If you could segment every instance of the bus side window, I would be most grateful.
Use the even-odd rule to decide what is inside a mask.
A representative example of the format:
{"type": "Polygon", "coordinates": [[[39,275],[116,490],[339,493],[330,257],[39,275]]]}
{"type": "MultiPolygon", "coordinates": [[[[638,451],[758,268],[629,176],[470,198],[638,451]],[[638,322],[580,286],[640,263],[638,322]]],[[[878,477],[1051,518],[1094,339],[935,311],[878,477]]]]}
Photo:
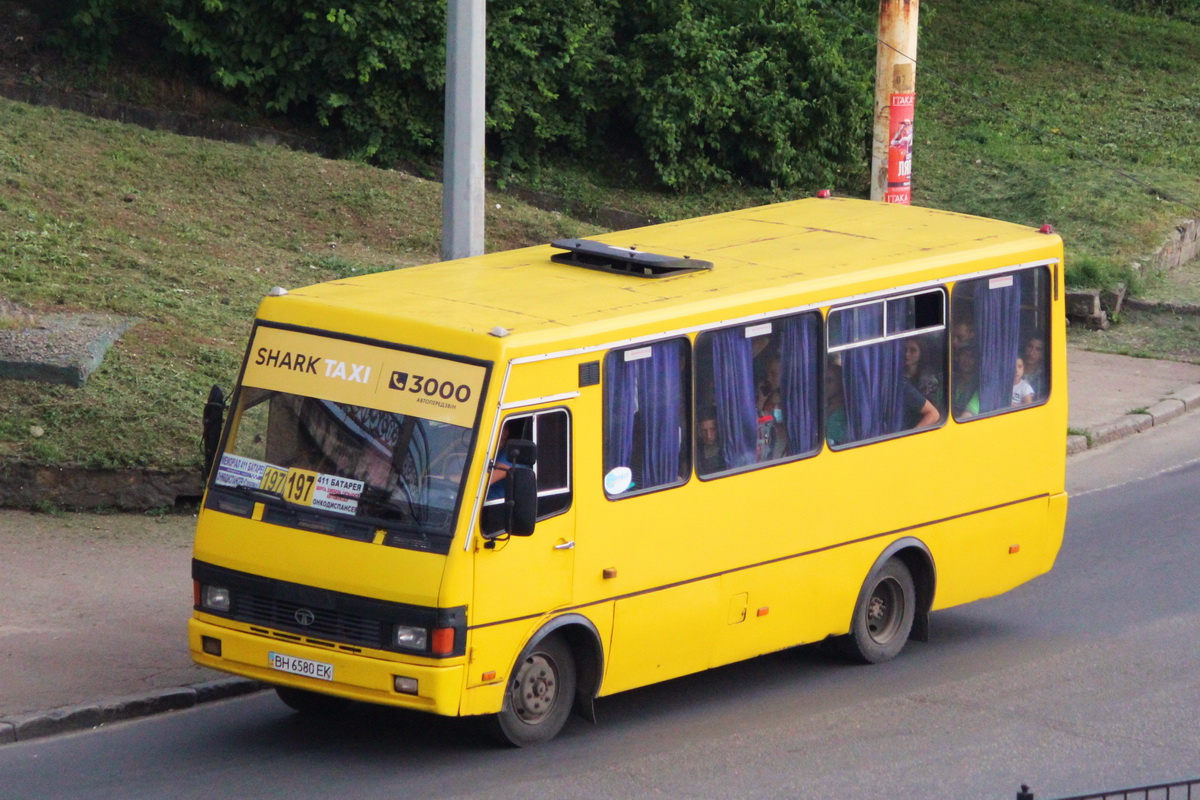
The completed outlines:
{"type": "MultiPolygon", "coordinates": [[[[515,415],[506,419],[502,427],[498,450],[492,457],[497,464],[507,464],[502,445],[509,439],[521,439],[533,441],[537,447],[537,458],[534,468],[537,484],[538,499],[537,520],[542,520],[562,513],[569,509],[572,501],[570,415],[566,409],[558,408],[531,414],[515,415]]],[[[483,509],[481,529],[486,535],[503,533],[503,476],[490,484],[483,509]]]]}
{"type": "Polygon", "coordinates": [[[678,338],[608,353],[604,363],[604,408],[603,412],[604,448],[604,487],[607,497],[614,498],[682,483],[690,472],[690,371],[689,344],[686,339],[678,338]]]}
{"type": "Polygon", "coordinates": [[[696,474],[705,477],[816,453],[820,444],[818,416],[820,356],[820,314],[813,312],[701,333],[697,340],[695,390],[697,403],[696,474]]]}
{"type": "Polygon", "coordinates": [[[1049,306],[1050,272],[1045,266],[1019,272],[964,281],[954,287],[952,309],[952,411],[958,420],[1025,407],[1044,401],[1049,395],[1049,306]]]}
{"type": "Polygon", "coordinates": [[[832,309],[828,319],[828,354],[825,378],[826,438],[833,447],[903,434],[940,425],[946,417],[945,377],[946,295],[941,288],[832,309]]]}

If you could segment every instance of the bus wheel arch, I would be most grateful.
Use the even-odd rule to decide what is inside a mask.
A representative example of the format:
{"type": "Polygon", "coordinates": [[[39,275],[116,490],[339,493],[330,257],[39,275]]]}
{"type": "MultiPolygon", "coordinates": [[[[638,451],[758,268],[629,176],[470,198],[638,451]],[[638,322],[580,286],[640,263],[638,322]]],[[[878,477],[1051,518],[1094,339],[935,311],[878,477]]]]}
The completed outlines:
{"type": "Polygon", "coordinates": [[[573,707],[593,722],[592,701],[598,693],[603,654],[598,632],[592,623],[581,615],[563,615],[543,625],[521,651],[508,678],[501,711],[492,718],[492,731],[503,743],[521,747],[547,741],[555,736],[565,724],[573,707]]]}
{"type": "Polygon", "coordinates": [[[916,538],[907,537],[892,544],[876,562],[875,569],[879,568],[887,560],[894,557],[901,559],[908,569],[914,581],[916,594],[916,604],[913,623],[909,639],[925,642],[929,639],[929,617],[936,590],[936,572],[934,560],[927,546],[916,538]]]}
{"type": "Polygon", "coordinates": [[[935,575],[933,561],[927,547],[917,539],[907,537],[893,543],[877,558],[862,585],[852,614],[849,633],[837,639],[838,649],[851,660],[867,663],[878,663],[888,660],[898,654],[911,637],[923,641],[928,639],[928,618],[935,588],[935,575]]]}

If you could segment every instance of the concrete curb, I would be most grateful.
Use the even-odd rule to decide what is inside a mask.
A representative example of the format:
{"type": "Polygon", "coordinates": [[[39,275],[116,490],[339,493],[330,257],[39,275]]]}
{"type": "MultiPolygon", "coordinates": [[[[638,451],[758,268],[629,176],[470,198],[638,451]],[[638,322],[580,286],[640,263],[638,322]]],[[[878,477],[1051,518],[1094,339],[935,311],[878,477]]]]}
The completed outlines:
{"type": "Polygon", "coordinates": [[[96,728],[110,723],[148,716],[168,711],[190,708],[200,704],[256,692],[265,688],[261,683],[241,678],[225,678],[178,688],[159,689],[148,693],[8,717],[0,719],[0,745],[70,732],[96,728]]]}
{"type": "Polygon", "coordinates": [[[1174,392],[1142,412],[1128,414],[1116,420],[1085,430],[1083,434],[1067,435],[1067,455],[1069,456],[1140,433],[1154,426],[1164,424],[1181,416],[1186,412],[1200,409],[1200,383],[1174,392]]]}

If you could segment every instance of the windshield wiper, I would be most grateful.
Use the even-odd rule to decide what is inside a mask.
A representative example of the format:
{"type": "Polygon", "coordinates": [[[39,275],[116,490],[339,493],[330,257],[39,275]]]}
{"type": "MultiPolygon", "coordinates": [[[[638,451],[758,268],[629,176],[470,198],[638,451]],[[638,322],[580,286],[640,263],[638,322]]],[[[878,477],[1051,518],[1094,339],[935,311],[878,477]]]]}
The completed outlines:
{"type": "Polygon", "coordinates": [[[289,503],[281,492],[261,488],[241,485],[243,486],[225,486],[220,488],[241,492],[261,500],[271,500],[278,501],[286,506],[289,503]]]}

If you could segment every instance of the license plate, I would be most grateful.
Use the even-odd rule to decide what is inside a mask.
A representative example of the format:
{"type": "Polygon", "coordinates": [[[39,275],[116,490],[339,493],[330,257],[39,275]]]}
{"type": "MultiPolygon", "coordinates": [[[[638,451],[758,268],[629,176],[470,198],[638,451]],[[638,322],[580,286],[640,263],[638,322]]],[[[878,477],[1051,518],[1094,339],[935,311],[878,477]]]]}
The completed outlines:
{"type": "Polygon", "coordinates": [[[328,681],[333,681],[333,665],[273,652],[269,652],[269,666],[276,670],[307,677],[328,681]]]}

